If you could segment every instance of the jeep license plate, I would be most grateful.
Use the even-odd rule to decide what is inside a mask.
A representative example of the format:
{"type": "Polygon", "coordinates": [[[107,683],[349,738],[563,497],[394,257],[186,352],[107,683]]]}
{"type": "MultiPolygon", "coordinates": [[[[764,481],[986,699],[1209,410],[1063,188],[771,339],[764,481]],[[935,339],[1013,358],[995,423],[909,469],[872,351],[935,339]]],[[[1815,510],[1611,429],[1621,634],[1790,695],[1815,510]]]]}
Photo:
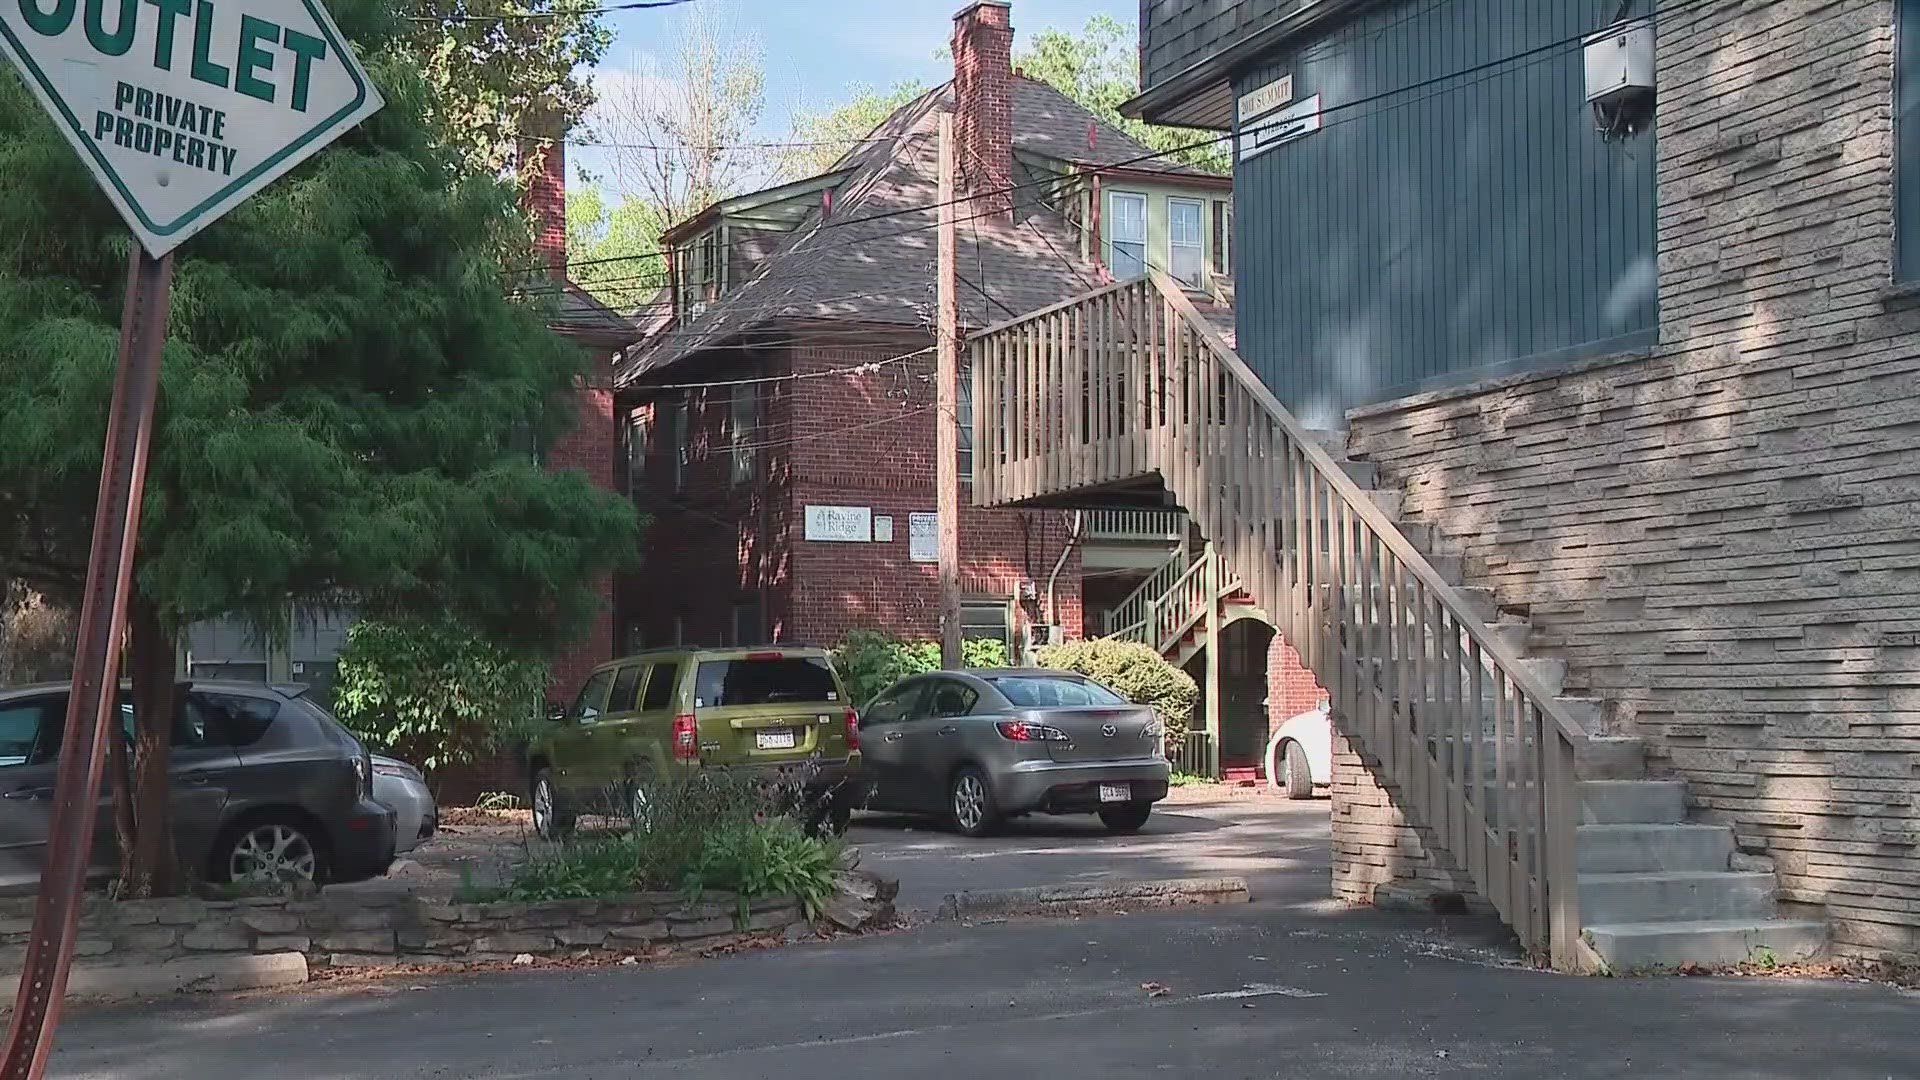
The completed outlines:
{"type": "Polygon", "coordinates": [[[1130,786],[1126,784],[1100,784],[1099,789],[1099,800],[1104,803],[1130,801],[1130,786]]]}
{"type": "Polygon", "coordinates": [[[764,729],[756,733],[756,745],[759,750],[792,749],[796,747],[796,733],[790,728],[764,729]]]}

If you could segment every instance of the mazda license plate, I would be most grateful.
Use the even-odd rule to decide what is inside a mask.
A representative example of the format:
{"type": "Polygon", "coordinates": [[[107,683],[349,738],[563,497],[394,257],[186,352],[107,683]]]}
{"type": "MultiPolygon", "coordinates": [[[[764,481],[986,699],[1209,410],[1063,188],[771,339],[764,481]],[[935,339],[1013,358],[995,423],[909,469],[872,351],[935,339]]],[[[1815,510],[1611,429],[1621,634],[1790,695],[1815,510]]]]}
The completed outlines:
{"type": "Polygon", "coordinates": [[[1102,803],[1130,801],[1130,786],[1126,784],[1100,784],[1099,789],[1099,798],[1102,803]]]}
{"type": "Polygon", "coordinates": [[[767,729],[756,732],[756,744],[758,749],[763,750],[792,749],[796,747],[796,733],[790,728],[780,728],[776,729],[767,729]]]}

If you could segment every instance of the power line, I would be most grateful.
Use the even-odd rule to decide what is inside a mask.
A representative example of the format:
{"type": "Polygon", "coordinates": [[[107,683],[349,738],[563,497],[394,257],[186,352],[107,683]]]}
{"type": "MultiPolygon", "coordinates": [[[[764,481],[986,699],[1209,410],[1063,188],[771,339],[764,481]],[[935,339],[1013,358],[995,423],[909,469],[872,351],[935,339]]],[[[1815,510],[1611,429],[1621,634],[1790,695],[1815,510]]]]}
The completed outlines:
{"type": "Polygon", "coordinates": [[[543,12],[506,13],[491,15],[408,16],[407,21],[424,24],[451,23],[463,24],[488,22],[497,23],[566,18],[588,17],[625,11],[665,8],[693,2],[693,0],[633,0],[633,2],[601,5],[597,7],[543,12]]]}
{"type": "MultiPolygon", "coordinates": [[[[845,147],[892,142],[910,138],[927,138],[923,132],[913,135],[805,141],[774,141],[700,145],[696,144],[664,144],[606,141],[566,138],[562,140],[568,146],[591,148],[651,150],[658,151],[698,151],[703,152],[756,149],[795,149],[829,147],[845,147]]],[[[552,141],[550,136],[539,136],[508,132],[507,138],[552,141]]]]}
{"type": "Polygon", "coordinates": [[[704,382],[665,384],[646,384],[644,388],[649,391],[684,390],[756,385],[852,375],[864,375],[873,373],[884,367],[925,355],[932,351],[932,346],[880,360],[819,371],[799,372],[773,376],[704,382]]]}

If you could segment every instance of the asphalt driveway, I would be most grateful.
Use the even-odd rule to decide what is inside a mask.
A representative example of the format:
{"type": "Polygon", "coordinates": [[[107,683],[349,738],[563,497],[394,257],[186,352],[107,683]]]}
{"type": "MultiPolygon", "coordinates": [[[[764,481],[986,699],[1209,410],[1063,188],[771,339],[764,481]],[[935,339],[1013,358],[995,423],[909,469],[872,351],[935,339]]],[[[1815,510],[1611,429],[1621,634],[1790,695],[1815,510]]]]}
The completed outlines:
{"type": "Polygon", "coordinates": [[[1656,1076],[1668,1080],[1879,1080],[1913,1077],[1920,1059],[1920,998],[1875,985],[1762,978],[1591,979],[1551,975],[1514,966],[1485,924],[1271,903],[970,927],[947,922],[892,935],[729,956],[671,967],[619,967],[401,979],[248,999],[184,998],[149,1006],[69,1011],[48,1076],[76,1080],[245,1080],[264,1075],[350,1080],[674,1077],[678,1080],[835,1080],[873,1076],[1055,1076],[1104,1080],[1407,1077],[1606,1080],[1656,1076]]]}
{"type": "Polygon", "coordinates": [[[864,867],[900,878],[902,909],[930,911],[948,894],[964,890],[1232,875],[1247,878],[1253,899],[1319,903],[1330,894],[1329,803],[1323,799],[1298,803],[1258,790],[1183,788],[1159,805],[1142,832],[1129,836],[1109,834],[1093,816],[1023,818],[1010,823],[1002,836],[971,840],[924,820],[873,814],[858,815],[848,838],[861,849],[864,867]]]}

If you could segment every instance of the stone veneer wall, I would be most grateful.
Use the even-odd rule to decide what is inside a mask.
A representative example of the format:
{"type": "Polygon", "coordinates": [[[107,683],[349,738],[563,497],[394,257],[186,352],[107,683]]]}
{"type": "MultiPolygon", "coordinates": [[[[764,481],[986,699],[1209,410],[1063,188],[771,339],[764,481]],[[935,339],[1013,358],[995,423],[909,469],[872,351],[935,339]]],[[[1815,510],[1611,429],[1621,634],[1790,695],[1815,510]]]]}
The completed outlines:
{"type": "Polygon", "coordinates": [[[1462,906],[1478,913],[1492,913],[1492,906],[1479,896],[1470,877],[1434,839],[1430,829],[1410,823],[1395,804],[1398,789],[1378,782],[1382,764],[1374,756],[1363,754],[1336,729],[1332,738],[1331,829],[1333,896],[1350,903],[1389,906],[1462,906]]]}
{"type": "MultiPolygon", "coordinates": [[[[704,950],[747,932],[779,931],[806,924],[797,902],[776,898],[753,902],[744,928],[737,923],[738,901],[732,894],[707,893],[699,903],[687,903],[679,894],[639,894],[614,900],[465,904],[408,896],[348,896],[301,899],[254,897],[222,901],[181,898],[119,902],[91,898],[83,912],[75,952],[77,965],[141,965],[217,955],[302,953],[312,968],[512,961],[517,956],[619,955],[668,949],[704,950]]],[[[0,974],[18,974],[32,920],[34,897],[0,899],[0,974]]]]}
{"type": "Polygon", "coordinates": [[[1784,900],[1825,907],[1839,953],[1880,959],[1920,955],[1920,396],[1920,293],[1893,287],[1894,171],[1920,162],[1895,160],[1893,0],[1753,0],[1704,6],[1659,22],[1657,142],[1640,137],[1621,152],[1658,153],[1658,270],[1662,342],[1654,354],[1424,396],[1353,413],[1351,445],[1405,490],[1407,510],[1466,551],[1470,579],[1531,610],[1535,651],[1570,661],[1569,691],[1604,697],[1611,730],[1646,738],[1652,771],[1685,779],[1698,818],[1732,825],[1743,849],[1775,859],[1784,900]]]}

